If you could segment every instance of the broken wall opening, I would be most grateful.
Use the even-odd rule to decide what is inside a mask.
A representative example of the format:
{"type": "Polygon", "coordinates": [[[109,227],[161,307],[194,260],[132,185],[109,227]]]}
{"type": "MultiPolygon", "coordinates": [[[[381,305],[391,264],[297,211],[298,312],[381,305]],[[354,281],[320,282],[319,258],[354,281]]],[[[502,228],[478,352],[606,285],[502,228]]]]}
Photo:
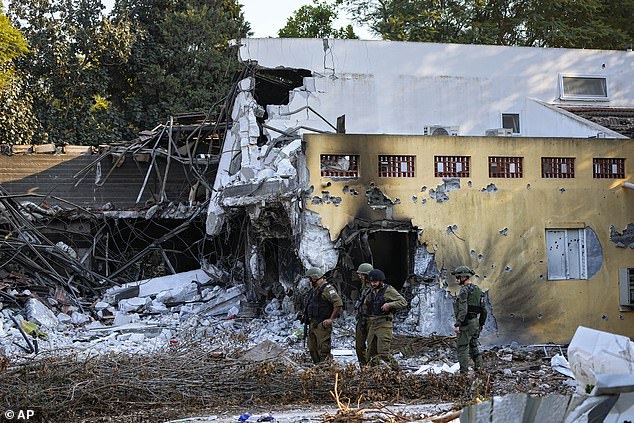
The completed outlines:
{"type": "Polygon", "coordinates": [[[264,305],[274,298],[281,300],[287,295],[292,295],[297,280],[303,273],[303,267],[297,254],[296,241],[287,211],[281,203],[266,203],[264,207],[259,203],[255,205],[230,208],[222,235],[213,237],[213,248],[205,254],[206,260],[227,273],[232,284],[245,283],[246,306],[250,313],[258,314],[264,305]]]}
{"type": "Polygon", "coordinates": [[[295,245],[292,239],[285,238],[272,238],[263,240],[263,252],[265,263],[265,270],[262,280],[263,293],[267,302],[274,298],[282,300],[287,293],[292,295],[292,289],[295,281],[299,275],[302,275],[302,265],[295,251],[295,245]]]}
{"type": "MultiPolygon", "coordinates": [[[[277,69],[262,69],[257,70],[255,74],[256,83],[255,87],[254,96],[260,105],[266,106],[270,104],[277,105],[284,105],[289,103],[289,92],[302,86],[304,78],[312,76],[312,72],[305,69],[287,69],[283,68],[277,69]]],[[[267,118],[266,114],[263,119],[267,118]]]]}
{"type": "Polygon", "coordinates": [[[257,102],[263,109],[260,114],[256,113],[256,120],[260,130],[260,134],[257,145],[261,146],[264,145],[269,141],[262,131],[263,124],[269,119],[269,116],[266,105],[286,105],[290,103],[290,92],[295,89],[303,86],[305,77],[309,77],[313,74],[308,70],[302,69],[265,69],[261,68],[256,70],[254,74],[255,84],[253,95],[257,102]]]}
{"type": "Polygon", "coordinates": [[[108,276],[118,271],[124,281],[138,280],[199,269],[201,265],[199,255],[202,247],[201,243],[205,242],[205,224],[204,215],[192,221],[187,225],[183,225],[188,219],[130,219],[104,218],[104,229],[96,231],[93,262],[94,269],[99,273],[108,276]],[[172,231],[178,231],[176,235],[160,243],[154,242],[172,231]],[[121,267],[131,260],[135,262],[126,269],[121,267]]]}
{"type": "Polygon", "coordinates": [[[341,233],[337,245],[340,251],[338,267],[342,281],[341,285],[344,295],[354,301],[360,292],[361,284],[356,274],[356,270],[359,264],[365,262],[371,263],[375,268],[380,269],[386,274],[387,282],[401,292],[414,270],[414,259],[416,251],[418,230],[408,222],[386,220],[370,222],[357,218],[353,223],[348,225],[341,233]]]}
{"type": "Polygon", "coordinates": [[[402,289],[405,282],[412,273],[413,269],[413,262],[412,258],[415,250],[416,242],[416,232],[408,231],[409,232],[381,230],[369,234],[368,240],[372,254],[373,262],[374,267],[383,270],[386,275],[387,281],[398,290],[402,289]]]}

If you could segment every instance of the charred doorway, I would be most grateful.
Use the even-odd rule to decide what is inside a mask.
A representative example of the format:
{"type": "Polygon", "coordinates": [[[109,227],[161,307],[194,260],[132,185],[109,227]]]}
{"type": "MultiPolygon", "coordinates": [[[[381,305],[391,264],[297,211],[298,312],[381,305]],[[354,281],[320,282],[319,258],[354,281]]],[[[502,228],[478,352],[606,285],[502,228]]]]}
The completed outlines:
{"type": "Polygon", "coordinates": [[[395,231],[378,231],[369,234],[368,241],[372,254],[373,266],[384,271],[388,282],[398,290],[402,289],[404,283],[413,271],[413,254],[415,250],[416,237],[416,233],[395,231]]]}
{"type": "Polygon", "coordinates": [[[358,219],[343,230],[339,239],[340,253],[338,268],[345,296],[354,301],[360,290],[360,282],[356,274],[356,270],[359,264],[365,262],[371,263],[374,267],[384,271],[388,282],[398,290],[402,290],[404,284],[413,272],[415,251],[416,251],[418,230],[409,222],[387,221],[370,222],[358,219]]]}

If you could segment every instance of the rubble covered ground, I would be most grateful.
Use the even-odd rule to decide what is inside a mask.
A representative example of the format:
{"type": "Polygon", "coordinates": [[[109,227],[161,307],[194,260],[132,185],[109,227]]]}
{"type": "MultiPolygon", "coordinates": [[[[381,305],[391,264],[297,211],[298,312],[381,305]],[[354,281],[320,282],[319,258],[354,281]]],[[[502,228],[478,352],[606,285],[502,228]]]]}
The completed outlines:
{"type": "MultiPolygon", "coordinates": [[[[255,328],[275,324],[270,318],[253,321],[234,320],[211,332],[203,326],[196,326],[180,333],[152,353],[133,353],[117,350],[87,357],[75,350],[49,352],[36,358],[20,362],[3,357],[3,382],[0,392],[3,403],[16,408],[34,409],[44,421],[92,422],[111,421],[163,421],[200,415],[226,416],[282,410],[287,404],[308,410],[318,405],[332,405],[336,379],[340,397],[370,409],[375,403],[398,404],[452,403],[458,409],[478,398],[485,399],[497,395],[518,392],[541,395],[573,392],[568,378],[552,370],[543,348],[514,346],[487,350],[484,354],[486,370],[480,374],[468,376],[431,372],[416,374],[424,364],[453,364],[453,339],[442,337],[420,338],[397,335],[395,344],[402,370],[393,371],[383,367],[359,370],[352,357],[338,357],[333,364],[313,366],[302,344],[284,345],[265,340],[250,349],[249,335],[255,328]]],[[[411,422],[421,416],[407,416],[411,422]]]]}

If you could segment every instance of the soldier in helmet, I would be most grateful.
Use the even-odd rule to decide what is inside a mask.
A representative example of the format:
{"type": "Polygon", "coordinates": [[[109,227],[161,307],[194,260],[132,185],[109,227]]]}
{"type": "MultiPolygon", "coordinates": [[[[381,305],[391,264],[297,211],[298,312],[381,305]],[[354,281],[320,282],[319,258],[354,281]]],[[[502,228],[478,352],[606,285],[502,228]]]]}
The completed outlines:
{"type": "Polygon", "coordinates": [[[367,314],[367,308],[365,304],[365,300],[371,289],[369,284],[368,275],[370,271],[374,270],[372,265],[368,263],[361,263],[357,270],[357,274],[361,282],[360,296],[355,304],[356,318],[355,343],[355,347],[358,360],[360,366],[364,366],[368,364],[367,351],[367,337],[368,333],[367,314]]]}
{"type": "Polygon", "coordinates": [[[467,266],[459,266],[452,272],[461,287],[459,294],[454,304],[454,313],[456,318],[454,329],[457,335],[457,352],[461,375],[468,373],[469,361],[469,356],[474,362],[474,368],[476,371],[482,369],[482,360],[478,348],[478,341],[479,335],[486,320],[487,315],[484,303],[484,296],[481,289],[476,285],[472,283],[470,279],[476,273],[467,266]]]}
{"type": "Polygon", "coordinates": [[[371,365],[376,365],[383,361],[387,363],[393,368],[398,368],[398,364],[391,354],[390,350],[393,333],[393,314],[394,312],[407,306],[407,302],[403,296],[393,287],[385,283],[386,278],[384,272],[375,268],[368,275],[371,291],[365,299],[367,313],[368,331],[367,341],[368,345],[368,360],[371,365]]]}
{"type": "Polygon", "coordinates": [[[326,281],[323,271],[317,267],[313,267],[308,270],[305,276],[309,278],[313,289],[310,297],[306,306],[306,316],[309,320],[308,347],[312,360],[316,364],[332,358],[331,352],[331,337],[333,320],[338,317],[343,305],[342,300],[334,287],[326,281]]]}

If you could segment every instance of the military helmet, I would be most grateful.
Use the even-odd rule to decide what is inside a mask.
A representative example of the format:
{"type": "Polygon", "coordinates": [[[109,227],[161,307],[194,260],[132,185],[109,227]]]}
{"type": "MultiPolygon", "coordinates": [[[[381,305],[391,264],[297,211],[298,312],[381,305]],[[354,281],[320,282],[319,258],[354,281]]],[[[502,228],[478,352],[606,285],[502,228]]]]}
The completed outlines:
{"type": "Polygon", "coordinates": [[[368,273],[368,279],[371,281],[385,281],[386,279],[384,272],[378,269],[374,269],[368,273]]]}
{"type": "Polygon", "coordinates": [[[475,273],[475,272],[467,266],[463,265],[461,265],[454,269],[455,270],[451,272],[452,275],[457,276],[463,276],[470,277],[476,274],[475,273]]]}
{"type": "Polygon", "coordinates": [[[373,270],[374,270],[373,266],[369,263],[364,263],[360,264],[356,272],[359,273],[366,274],[366,275],[373,270]]]}
{"type": "Polygon", "coordinates": [[[324,275],[324,273],[320,268],[316,267],[312,267],[306,272],[305,277],[308,277],[318,279],[322,278],[324,275]]]}

